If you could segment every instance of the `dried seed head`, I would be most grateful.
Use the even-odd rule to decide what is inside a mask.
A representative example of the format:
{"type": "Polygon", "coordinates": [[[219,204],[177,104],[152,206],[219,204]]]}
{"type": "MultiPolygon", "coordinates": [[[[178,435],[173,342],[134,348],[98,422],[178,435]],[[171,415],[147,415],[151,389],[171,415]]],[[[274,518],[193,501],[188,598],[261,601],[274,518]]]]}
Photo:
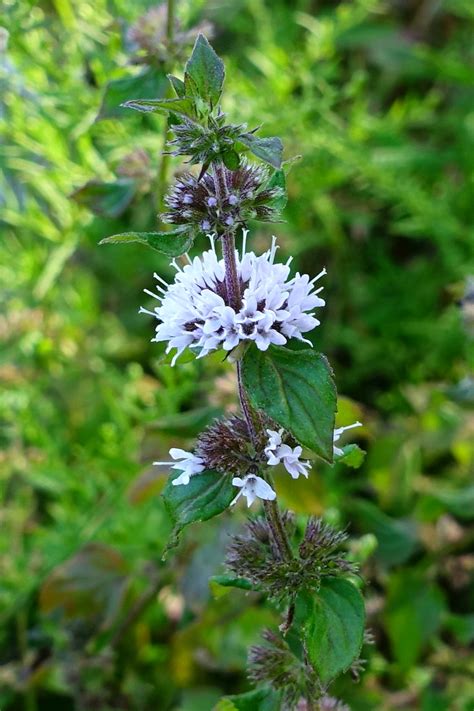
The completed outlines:
{"type": "Polygon", "coordinates": [[[322,518],[316,518],[312,517],[308,521],[304,537],[299,549],[300,557],[305,558],[312,555],[316,549],[318,552],[327,554],[332,552],[343,544],[347,540],[348,536],[345,531],[337,531],[329,525],[323,522],[322,518]]]}
{"type": "Polygon", "coordinates": [[[226,473],[239,474],[245,474],[254,462],[253,455],[246,422],[240,417],[235,415],[224,419],[217,420],[200,434],[196,445],[195,453],[202,458],[208,468],[226,473]]]}
{"type": "MultiPolygon", "coordinates": [[[[265,167],[242,161],[241,167],[234,171],[224,168],[225,191],[216,192],[215,180],[212,171],[206,174],[199,180],[190,172],[179,178],[165,199],[168,210],[162,216],[163,221],[177,225],[189,224],[206,232],[220,233],[231,225],[244,224],[250,219],[265,221],[276,221],[279,212],[272,206],[272,201],[281,194],[280,188],[265,188],[269,180],[269,170],[265,167]]],[[[177,125],[176,130],[182,128],[177,125]]]]}
{"type": "MultiPolygon", "coordinates": [[[[344,553],[336,550],[345,539],[347,535],[335,531],[317,519],[310,520],[307,530],[307,536],[299,548],[299,554],[288,560],[282,560],[274,544],[270,530],[265,522],[258,518],[247,523],[242,534],[233,537],[227,553],[226,564],[229,570],[238,576],[246,579],[265,590],[269,597],[282,601],[291,599],[300,588],[318,589],[322,579],[326,576],[346,575],[355,571],[355,566],[345,558],[344,553]]],[[[286,516],[283,523],[290,534],[294,522],[286,516]]]]}

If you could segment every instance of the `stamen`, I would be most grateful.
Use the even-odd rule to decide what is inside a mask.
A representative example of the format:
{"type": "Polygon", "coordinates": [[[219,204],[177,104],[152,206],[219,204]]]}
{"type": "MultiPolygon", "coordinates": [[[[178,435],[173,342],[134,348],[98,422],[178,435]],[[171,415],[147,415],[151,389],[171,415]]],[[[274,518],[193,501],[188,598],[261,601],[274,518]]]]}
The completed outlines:
{"type": "Polygon", "coordinates": [[[138,313],[140,314],[142,313],[147,314],[154,317],[154,318],[158,318],[157,314],[154,312],[148,310],[143,307],[140,307],[138,313]]]}
{"type": "MultiPolygon", "coordinates": [[[[147,289],[145,289],[143,291],[150,296],[155,299],[161,302],[162,301],[162,297],[161,297],[157,294],[147,289]]],[[[163,292],[164,295],[166,293],[165,290],[158,286],[157,285],[156,289],[163,292]]]]}

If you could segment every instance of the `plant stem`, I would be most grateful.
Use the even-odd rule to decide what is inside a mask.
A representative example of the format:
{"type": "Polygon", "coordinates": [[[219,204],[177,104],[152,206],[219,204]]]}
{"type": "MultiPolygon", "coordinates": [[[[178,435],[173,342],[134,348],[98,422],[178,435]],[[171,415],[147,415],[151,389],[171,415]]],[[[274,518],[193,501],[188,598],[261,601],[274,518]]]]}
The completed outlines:
{"type": "Polygon", "coordinates": [[[173,43],[174,37],[175,13],[175,0],[167,0],[167,14],[166,35],[168,43],[168,50],[173,43]]]}
{"type": "Polygon", "coordinates": [[[222,248],[225,265],[225,271],[226,287],[229,304],[234,310],[239,311],[241,306],[241,301],[240,286],[235,257],[235,240],[233,232],[229,232],[222,235],[222,248]]]}
{"type": "MultiPolygon", "coordinates": [[[[240,282],[237,269],[235,250],[235,238],[233,230],[229,230],[221,235],[222,250],[225,267],[225,278],[228,301],[230,306],[239,312],[242,302],[240,287],[240,282]]],[[[270,501],[264,500],[264,511],[280,556],[282,560],[289,559],[293,557],[291,548],[276,501],[270,501]]],[[[241,408],[245,419],[250,437],[255,447],[257,443],[257,434],[252,409],[243,385],[242,370],[242,363],[238,360],[237,365],[238,391],[241,408]]],[[[225,169],[221,163],[215,163],[213,169],[214,183],[218,201],[220,205],[226,200],[228,191],[225,176],[225,169]]]]}
{"type": "MultiPolygon", "coordinates": [[[[158,211],[161,212],[164,207],[164,198],[166,191],[168,179],[168,174],[170,162],[169,156],[165,151],[168,135],[169,128],[168,119],[165,119],[163,134],[163,149],[161,152],[161,157],[157,179],[157,203],[158,211]]],[[[173,59],[174,55],[173,48],[175,24],[175,0],[167,0],[167,9],[166,32],[168,55],[167,63],[168,65],[168,70],[172,69],[173,59]]],[[[168,89],[167,96],[170,93],[168,89]]]]}
{"type": "Polygon", "coordinates": [[[269,501],[264,499],[264,509],[267,520],[271,529],[274,540],[280,556],[282,560],[290,560],[293,556],[291,548],[283,523],[278,505],[276,500],[269,501]]]}

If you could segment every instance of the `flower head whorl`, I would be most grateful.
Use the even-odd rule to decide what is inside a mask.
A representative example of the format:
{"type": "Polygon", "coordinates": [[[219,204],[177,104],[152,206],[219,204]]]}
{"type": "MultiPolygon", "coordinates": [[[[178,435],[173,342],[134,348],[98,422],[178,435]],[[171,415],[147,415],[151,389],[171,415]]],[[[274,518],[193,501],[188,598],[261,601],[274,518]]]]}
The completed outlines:
{"type": "Polygon", "coordinates": [[[324,306],[325,302],[318,295],[322,288],[314,289],[315,282],[327,272],[324,268],[317,277],[312,279],[307,275],[290,276],[291,257],[286,263],[274,263],[277,248],[275,238],[270,249],[260,256],[245,251],[247,231],[243,231],[243,245],[242,256],[236,251],[237,270],[242,298],[242,306],[238,312],[229,305],[226,288],[224,261],[218,258],[214,240],[211,236],[211,249],[191,261],[182,268],[172,261],[177,272],[174,283],[169,285],[156,274],[158,293],[144,290],[161,303],[152,312],[140,308],[159,320],[154,341],[168,341],[167,353],[173,349],[177,351],[172,362],[189,346],[199,350],[199,358],[220,347],[227,351],[233,350],[241,341],[253,341],[260,350],[265,351],[271,344],[284,345],[290,337],[309,342],[302,335],[320,324],[312,313],[313,309],[324,306]]]}
{"type": "Polygon", "coordinates": [[[165,202],[168,209],[162,216],[163,221],[175,225],[188,225],[206,232],[220,233],[232,226],[244,224],[250,219],[268,222],[278,221],[279,212],[276,201],[281,195],[281,188],[268,186],[270,178],[270,172],[265,166],[255,165],[243,160],[241,165],[235,172],[223,167],[223,178],[226,188],[224,197],[216,190],[215,177],[212,172],[205,174],[200,180],[193,173],[186,173],[179,177],[170,191],[165,197],[165,202]]]}

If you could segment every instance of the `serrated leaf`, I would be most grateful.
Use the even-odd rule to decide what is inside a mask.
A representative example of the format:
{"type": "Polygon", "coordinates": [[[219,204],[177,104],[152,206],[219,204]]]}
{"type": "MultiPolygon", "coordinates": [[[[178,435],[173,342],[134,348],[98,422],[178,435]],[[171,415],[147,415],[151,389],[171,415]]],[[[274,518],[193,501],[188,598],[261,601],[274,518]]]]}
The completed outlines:
{"type": "Polygon", "coordinates": [[[185,85],[183,81],[174,75],[168,74],[167,77],[171,85],[177,96],[177,97],[181,98],[185,97],[186,92],[185,91],[185,85]]]}
{"type": "Polygon", "coordinates": [[[364,601],[360,592],[351,582],[342,578],[325,578],[322,582],[318,593],[303,593],[297,601],[296,622],[302,625],[308,655],[324,685],[341,673],[345,672],[357,658],[362,647],[365,621],[365,612],[364,601]]]}
{"type": "Polygon", "coordinates": [[[333,461],[333,434],[337,400],[332,370],[325,356],[310,349],[294,351],[284,347],[271,346],[267,351],[263,352],[254,347],[249,349],[243,359],[243,375],[245,388],[254,407],[264,410],[275,421],[293,434],[300,443],[308,447],[328,462],[333,461]]]}
{"type": "Polygon", "coordinates": [[[222,90],[225,74],[224,63],[218,56],[205,37],[200,33],[197,38],[190,58],[186,64],[185,69],[185,78],[186,92],[197,96],[208,104],[212,108],[218,104],[222,90]]]}
{"type": "Polygon", "coordinates": [[[92,180],[76,190],[71,194],[71,198],[77,203],[86,207],[96,214],[102,216],[112,218],[120,216],[125,210],[131,202],[136,193],[137,185],[135,180],[126,178],[122,178],[113,182],[104,182],[97,180],[92,180]]]}
{"type": "Polygon", "coordinates": [[[341,462],[347,466],[354,468],[359,468],[362,464],[365,458],[366,452],[360,448],[357,444],[349,444],[341,448],[343,449],[343,454],[337,458],[337,462],[341,462]]]}
{"type": "Polygon", "coordinates": [[[179,228],[178,230],[166,232],[131,232],[118,234],[102,239],[98,245],[111,244],[117,244],[138,243],[143,244],[169,256],[178,256],[186,252],[192,245],[195,236],[179,228]]]}
{"type": "Polygon", "coordinates": [[[153,112],[167,113],[171,112],[177,115],[191,119],[195,118],[194,104],[191,98],[184,97],[173,99],[153,99],[143,100],[137,99],[127,101],[121,105],[125,108],[130,108],[145,113],[155,113],[153,112]]]}
{"type": "Polygon", "coordinates": [[[228,507],[235,496],[236,491],[231,482],[232,476],[209,470],[192,477],[187,485],[180,485],[174,486],[172,482],[180,473],[170,476],[162,494],[166,508],[173,522],[173,533],[172,538],[168,545],[167,550],[177,544],[179,535],[183,528],[192,523],[208,520],[221,513],[228,507]]]}
{"type": "Polygon", "coordinates": [[[251,133],[239,135],[239,141],[249,148],[250,151],[257,157],[269,164],[278,169],[281,167],[282,159],[283,145],[279,137],[272,137],[260,138],[251,133]]]}
{"type": "Polygon", "coordinates": [[[156,99],[165,95],[167,86],[166,77],[164,73],[153,68],[149,68],[137,75],[125,77],[113,80],[108,83],[105,88],[101,106],[96,120],[120,117],[126,115],[127,113],[123,105],[130,97],[135,97],[142,100],[147,99],[156,99]]]}

